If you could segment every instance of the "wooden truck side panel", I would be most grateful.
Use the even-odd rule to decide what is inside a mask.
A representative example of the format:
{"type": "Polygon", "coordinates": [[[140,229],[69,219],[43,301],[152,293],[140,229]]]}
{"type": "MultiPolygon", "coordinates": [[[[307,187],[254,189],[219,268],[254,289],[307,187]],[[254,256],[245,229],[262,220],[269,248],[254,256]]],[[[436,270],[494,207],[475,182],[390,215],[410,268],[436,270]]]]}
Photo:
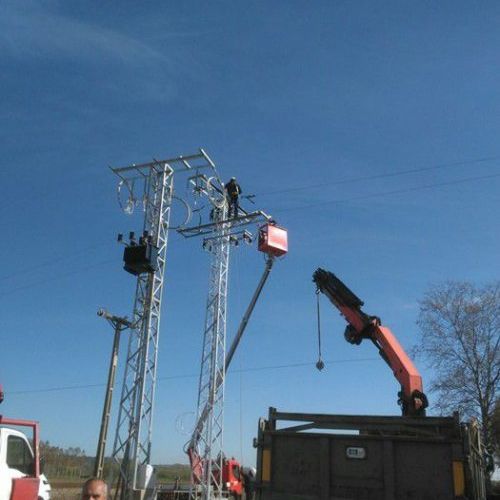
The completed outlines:
{"type": "Polygon", "coordinates": [[[355,498],[377,500],[400,500],[404,499],[435,500],[447,500],[454,498],[452,460],[452,443],[446,443],[406,441],[402,439],[381,439],[359,436],[351,436],[311,434],[283,434],[270,435],[271,465],[271,480],[268,488],[262,490],[262,499],[284,500],[289,499],[303,500],[355,498]],[[357,450],[364,458],[351,458],[349,454],[357,450]]]}
{"type": "MultiPolygon", "coordinates": [[[[426,420],[420,433],[418,429],[418,421],[413,420],[411,430],[402,431],[398,423],[398,417],[388,417],[389,423],[378,432],[375,424],[371,423],[371,430],[324,432],[305,432],[307,425],[288,429],[275,429],[275,421],[268,422],[259,429],[257,465],[257,500],[345,500],[350,499],[365,500],[446,500],[464,498],[483,500],[484,496],[478,493],[466,494],[472,490],[468,470],[468,462],[459,428],[453,424],[453,419],[440,419],[435,429],[427,425],[432,420],[426,420]]],[[[363,428],[364,417],[352,417],[352,421],[359,422],[363,428]]],[[[374,417],[365,417],[371,421],[374,417]]]]}

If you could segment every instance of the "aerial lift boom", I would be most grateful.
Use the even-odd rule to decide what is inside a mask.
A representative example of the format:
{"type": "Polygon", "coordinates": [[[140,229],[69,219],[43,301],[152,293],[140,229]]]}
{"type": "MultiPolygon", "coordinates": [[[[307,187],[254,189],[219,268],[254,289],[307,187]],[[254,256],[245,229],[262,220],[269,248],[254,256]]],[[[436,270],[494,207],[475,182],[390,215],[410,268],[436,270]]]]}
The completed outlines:
{"type": "Polygon", "coordinates": [[[392,370],[396,378],[401,385],[398,402],[402,409],[403,416],[424,416],[428,401],[423,391],[422,379],[419,372],[394,335],[388,327],[382,326],[380,318],[366,314],[361,308],[364,304],[342,281],[331,272],[318,268],[313,275],[313,280],[316,284],[319,291],[326,295],[348,322],[344,335],[346,340],[352,344],[359,345],[363,339],[369,339],[377,348],[381,356],[392,370]]]}
{"type": "MultiPolygon", "coordinates": [[[[237,332],[225,357],[224,374],[227,372],[237,348],[244,333],[256,304],[266,283],[273,266],[276,257],[282,256],[287,253],[287,231],[277,226],[273,221],[261,227],[259,231],[259,237],[258,250],[266,254],[266,261],[264,270],[238,328],[237,332]]],[[[214,403],[214,396],[224,381],[223,377],[219,374],[215,381],[215,387],[199,416],[193,431],[191,439],[186,444],[185,449],[190,461],[193,482],[197,484],[203,481],[203,470],[206,466],[199,451],[202,436],[210,414],[210,410],[214,403]]],[[[240,464],[234,459],[224,461],[221,472],[224,484],[233,496],[240,497],[243,487],[240,477],[236,477],[233,471],[240,468],[240,464]]]]}
{"type": "MultiPolygon", "coordinates": [[[[267,259],[264,271],[245,313],[240,323],[238,330],[226,355],[225,364],[225,371],[226,373],[236,350],[245,330],[251,315],[258,299],[270,273],[274,262],[274,258],[271,254],[267,259]]],[[[206,410],[202,412],[201,416],[198,421],[195,427],[195,430],[187,448],[187,452],[194,449],[201,431],[208,415],[208,404],[206,410]]],[[[217,381],[217,387],[222,383],[222,379],[220,377],[217,381]]]]}

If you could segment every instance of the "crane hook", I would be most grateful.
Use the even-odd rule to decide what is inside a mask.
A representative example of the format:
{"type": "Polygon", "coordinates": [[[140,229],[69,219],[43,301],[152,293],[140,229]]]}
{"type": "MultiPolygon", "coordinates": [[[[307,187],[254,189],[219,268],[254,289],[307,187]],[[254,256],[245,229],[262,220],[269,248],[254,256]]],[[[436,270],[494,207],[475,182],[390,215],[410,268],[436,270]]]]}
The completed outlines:
{"type": "Polygon", "coordinates": [[[320,306],[319,295],[320,291],[318,287],[316,290],[317,304],[317,320],[318,342],[318,360],[316,364],[316,368],[320,371],[324,368],[325,364],[322,360],[321,353],[321,334],[320,311],[320,306]]]}

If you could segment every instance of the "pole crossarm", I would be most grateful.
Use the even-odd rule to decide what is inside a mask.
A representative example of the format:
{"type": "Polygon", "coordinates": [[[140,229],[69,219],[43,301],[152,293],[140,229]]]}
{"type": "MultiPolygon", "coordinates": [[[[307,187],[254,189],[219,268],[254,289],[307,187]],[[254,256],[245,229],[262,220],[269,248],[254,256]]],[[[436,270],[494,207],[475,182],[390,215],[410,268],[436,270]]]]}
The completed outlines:
{"type": "Polygon", "coordinates": [[[205,169],[211,169],[218,181],[222,185],[215,167],[214,163],[203,149],[199,148],[199,153],[188,155],[183,155],[173,158],[159,160],[155,159],[149,162],[138,164],[133,164],[122,167],[110,167],[113,172],[121,178],[133,177],[137,176],[148,177],[150,170],[161,168],[160,166],[166,164],[170,165],[176,172],[205,169]]]}
{"type": "MultiPolygon", "coordinates": [[[[230,235],[239,228],[261,222],[267,222],[272,218],[264,212],[259,210],[259,211],[250,212],[233,218],[227,219],[223,222],[230,224],[230,235]]],[[[217,233],[220,222],[214,221],[209,223],[178,229],[177,232],[187,238],[206,235],[213,233],[217,233]]]]}

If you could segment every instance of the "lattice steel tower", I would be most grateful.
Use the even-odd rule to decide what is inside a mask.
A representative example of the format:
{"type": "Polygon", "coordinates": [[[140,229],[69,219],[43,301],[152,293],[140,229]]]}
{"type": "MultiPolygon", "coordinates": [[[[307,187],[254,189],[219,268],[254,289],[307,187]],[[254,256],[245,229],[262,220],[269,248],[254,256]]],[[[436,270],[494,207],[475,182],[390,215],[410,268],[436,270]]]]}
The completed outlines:
{"type": "Polygon", "coordinates": [[[224,393],[225,368],[226,322],[227,296],[229,264],[230,242],[229,232],[231,225],[227,220],[228,204],[223,196],[219,207],[214,209],[213,213],[215,234],[208,244],[212,257],[209,279],[209,288],[206,307],[197,408],[197,420],[203,417],[203,412],[209,412],[207,422],[200,431],[198,447],[202,462],[203,473],[200,483],[202,499],[220,498],[222,494],[222,484],[224,393]]]}
{"type": "Polygon", "coordinates": [[[137,242],[131,232],[130,248],[134,251],[143,249],[149,257],[149,268],[132,265],[130,271],[137,275],[137,281],[131,331],[129,341],[112,456],[120,464],[120,472],[117,495],[122,500],[132,499],[136,490],[143,490],[147,487],[139,480],[150,462],[151,452],[152,430],[161,307],[169,228],[173,229],[170,225],[170,214],[174,195],[173,188],[175,173],[211,168],[213,176],[217,176],[214,164],[202,149],[197,154],[125,167],[111,169],[120,177],[119,194],[125,192],[128,197],[125,203],[121,202],[123,210],[131,214],[135,206],[142,204],[144,211],[143,235],[137,242]]]}
{"type": "Polygon", "coordinates": [[[191,439],[185,446],[190,459],[192,472],[191,498],[210,500],[226,498],[228,493],[223,482],[223,440],[224,394],[226,362],[226,325],[230,247],[242,241],[251,242],[252,235],[241,227],[269,220],[269,216],[262,211],[248,212],[240,209],[237,215],[228,219],[228,204],[223,186],[219,187],[203,176],[190,178],[196,192],[207,194],[212,206],[210,223],[196,226],[179,229],[180,233],[187,237],[209,235],[204,239],[203,247],[211,253],[209,284],[206,308],[198,392],[196,422],[191,439]]]}

